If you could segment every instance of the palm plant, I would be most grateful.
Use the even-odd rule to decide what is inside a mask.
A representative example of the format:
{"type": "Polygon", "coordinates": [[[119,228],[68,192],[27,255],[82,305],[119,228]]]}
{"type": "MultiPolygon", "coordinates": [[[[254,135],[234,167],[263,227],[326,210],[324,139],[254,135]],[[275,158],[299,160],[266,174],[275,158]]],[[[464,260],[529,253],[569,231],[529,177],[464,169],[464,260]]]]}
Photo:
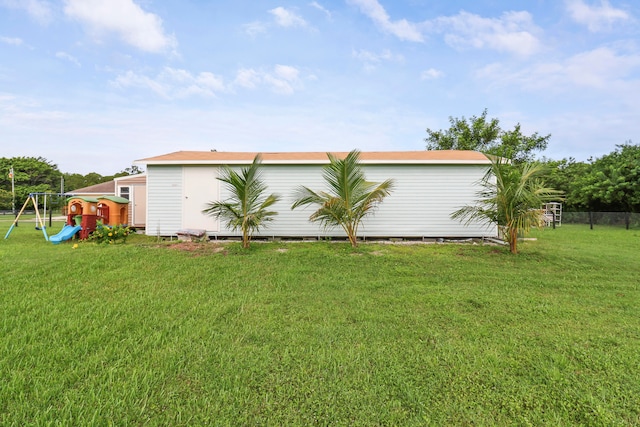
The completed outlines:
{"type": "Polygon", "coordinates": [[[225,183],[232,196],[226,201],[209,202],[203,212],[216,218],[220,218],[226,221],[226,226],[234,231],[242,230],[242,248],[249,248],[252,234],[274,218],[278,213],[267,209],[281,198],[273,193],[265,197],[267,186],[261,179],[259,170],[261,158],[258,153],[249,167],[242,168],[239,173],[226,166],[222,170],[219,180],[225,183]]]}
{"type": "Polygon", "coordinates": [[[477,221],[496,224],[501,232],[507,239],[511,253],[517,253],[517,238],[519,234],[528,232],[532,226],[538,226],[542,224],[543,218],[541,209],[544,204],[551,201],[557,201],[561,199],[559,191],[546,187],[542,178],[545,172],[544,166],[537,163],[512,164],[508,160],[498,157],[492,157],[490,168],[480,182],[482,188],[478,193],[479,198],[475,205],[462,207],[451,215],[452,219],[466,220],[466,223],[477,221]]]}
{"type": "Polygon", "coordinates": [[[329,188],[328,192],[316,192],[304,186],[299,187],[296,193],[296,200],[290,209],[308,205],[315,205],[319,207],[308,219],[313,222],[318,222],[327,227],[340,226],[345,232],[352,246],[356,248],[358,229],[363,218],[372,213],[380,202],[389,195],[394,185],[393,180],[389,179],[380,184],[366,181],[365,176],[359,161],[360,151],[354,150],[347,155],[344,159],[340,159],[328,153],[330,163],[324,168],[323,177],[329,188]]]}

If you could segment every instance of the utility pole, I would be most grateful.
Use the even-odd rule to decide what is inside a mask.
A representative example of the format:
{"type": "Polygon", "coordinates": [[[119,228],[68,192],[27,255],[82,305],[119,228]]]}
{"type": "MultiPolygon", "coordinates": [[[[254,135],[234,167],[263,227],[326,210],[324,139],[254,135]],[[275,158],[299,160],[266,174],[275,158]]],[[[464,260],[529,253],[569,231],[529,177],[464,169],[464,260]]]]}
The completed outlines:
{"type": "MultiPolygon", "coordinates": [[[[14,218],[17,217],[16,207],[15,202],[15,187],[14,170],[12,165],[10,168],[9,175],[10,179],[11,177],[12,195],[12,211],[14,215],[14,218]]],[[[18,225],[16,221],[16,226],[18,225]]]]}

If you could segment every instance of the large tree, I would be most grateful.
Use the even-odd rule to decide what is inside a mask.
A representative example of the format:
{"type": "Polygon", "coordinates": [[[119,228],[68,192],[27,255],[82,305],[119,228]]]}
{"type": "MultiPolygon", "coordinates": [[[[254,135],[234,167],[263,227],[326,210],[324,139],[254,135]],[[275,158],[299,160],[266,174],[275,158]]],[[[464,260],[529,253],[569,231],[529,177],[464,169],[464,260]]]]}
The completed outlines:
{"type": "Polygon", "coordinates": [[[358,229],[364,217],[374,212],[375,209],[392,190],[394,185],[393,180],[389,179],[379,184],[367,181],[359,161],[360,152],[355,149],[342,159],[328,153],[330,163],[324,168],[323,175],[325,181],[329,188],[328,192],[322,191],[316,192],[304,186],[299,187],[296,196],[296,200],[290,209],[294,209],[300,206],[314,205],[319,208],[308,218],[313,222],[318,222],[327,227],[339,226],[344,230],[352,246],[356,248],[358,229]]]}
{"type": "Polygon", "coordinates": [[[591,171],[591,164],[577,161],[573,158],[565,158],[560,160],[543,159],[543,163],[548,171],[545,181],[549,187],[556,189],[562,192],[565,196],[563,203],[563,211],[572,211],[591,210],[591,208],[581,192],[580,183],[591,171]]]}
{"type": "Polygon", "coordinates": [[[9,170],[13,167],[14,175],[16,205],[24,202],[30,193],[47,192],[57,192],[59,188],[61,174],[56,165],[41,157],[14,157],[12,158],[0,158],[0,188],[3,192],[0,196],[0,203],[3,203],[0,209],[11,209],[11,179],[9,176],[9,170]]]}
{"type": "Polygon", "coordinates": [[[640,212],[640,145],[634,145],[628,140],[625,144],[617,145],[614,151],[597,159],[591,163],[589,170],[576,184],[576,192],[575,196],[588,210],[608,210],[622,212],[640,212]]]}
{"type": "Polygon", "coordinates": [[[261,156],[257,154],[249,167],[241,168],[239,173],[227,166],[222,169],[221,176],[217,179],[225,183],[231,195],[229,199],[222,201],[215,201],[208,203],[207,207],[203,212],[216,218],[220,218],[226,222],[226,226],[234,231],[241,230],[243,248],[248,248],[253,234],[273,219],[277,212],[268,209],[279,200],[279,196],[274,194],[266,195],[267,186],[261,178],[260,171],[261,156]]]}
{"type": "Polygon", "coordinates": [[[559,191],[547,187],[542,179],[546,173],[543,165],[539,163],[529,163],[515,164],[501,157],[491,157],[491,166],[481,181],[481,186],[476,204],[463,207],[451,214],[452,218],[468,222],[479,221],[497,224],[501,232],[506,238],[509,244],[511,253],[517,253],[517,239],[519,234],[528,232],[531,227],[540,225],[543,218],[541,208],[545,203],[560,200],[561,196],[559,191]]]}
{"type": "Polygon", "coordinates": [[[511,130],[504,131],[501,127],[497,118],[487,119],[487,109],[485,109],[480,116],[473,116],[469,119],[449,117],[450,128],[445,130],[437,130],[427,129],[428,137],[424,139],[427,143],[427,150],[472,150],[506,158],[518,163],[534,160],[534,152],[545,150],[551,135],[540,136],[537,132],[529,136],[523,134],[519,123],[511,130]]]}

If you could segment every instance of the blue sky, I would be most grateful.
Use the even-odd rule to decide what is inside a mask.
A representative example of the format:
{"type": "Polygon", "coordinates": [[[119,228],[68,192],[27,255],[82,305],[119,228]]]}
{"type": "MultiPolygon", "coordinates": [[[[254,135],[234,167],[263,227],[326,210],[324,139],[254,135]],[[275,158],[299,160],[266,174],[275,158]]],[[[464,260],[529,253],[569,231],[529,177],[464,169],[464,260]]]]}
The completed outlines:
{"type": "Polygon", "coordinates": [[[448,117],[480,115],[484,108],[508,130],[519,122],[526,133],[552,134],[546,156],[555,159],[572,156],[579,160],[605,155],[629,139],[639,143],[640,103],[640,3],[635,0],[446,0],[322,0],[310,1],[233,0],[0,0],[0,157],[41,156],[58,165],[62,172],[113,174],[131,165],[134,160],[180,150],[255,151],[424,150],[426,129],[448,129],[448,117]]]}

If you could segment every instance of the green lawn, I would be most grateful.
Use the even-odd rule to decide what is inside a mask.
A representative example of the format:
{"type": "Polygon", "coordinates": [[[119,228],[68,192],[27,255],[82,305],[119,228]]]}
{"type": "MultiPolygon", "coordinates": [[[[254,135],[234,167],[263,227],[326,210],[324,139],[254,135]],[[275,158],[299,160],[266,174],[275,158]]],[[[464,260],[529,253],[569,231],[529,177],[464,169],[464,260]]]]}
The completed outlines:
{"type": "MultiPolygon", "coordinates": [[[[0,240],[0,425],[363,425],[549,425],[640,426],[640,230],[569,225],[532,234],[539,240],[522,242],[520,255],[511,256],[505,247],[474,245],[400,245],[366,244],[353,251],[346,242],[256,243],[245,253],[237,242],[224,246],[208,243],[187,249],[135,235],[124,245],[69,244],[51,245],[32,224],[21,223],[7,240],[0,240]]],[[[0,222],[2,238],[11,223],[0,222]]]]}

